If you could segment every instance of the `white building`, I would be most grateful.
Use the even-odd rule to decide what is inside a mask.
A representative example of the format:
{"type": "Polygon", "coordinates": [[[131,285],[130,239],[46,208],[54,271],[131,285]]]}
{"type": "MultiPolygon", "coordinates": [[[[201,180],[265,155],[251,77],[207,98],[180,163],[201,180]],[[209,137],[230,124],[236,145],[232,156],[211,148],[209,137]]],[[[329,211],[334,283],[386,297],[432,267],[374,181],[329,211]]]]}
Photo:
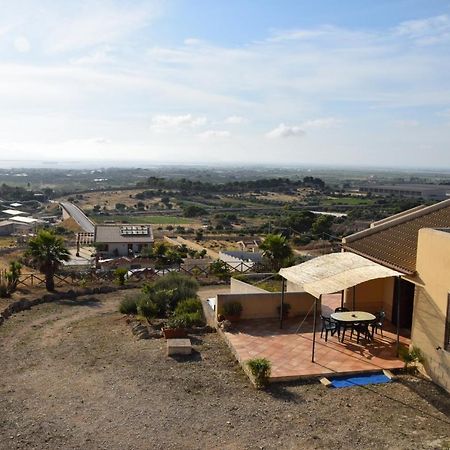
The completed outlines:
{"type": "Polygon", "coordinates": [[[137,225],[116,224],[112,225],[96,225],[94,233],[94,243],[97,248],[98,254],[102,257],[111,257],[134,256],[141,253],[145,248],[150,248],[154,241],[152,227],[149,225],[137,225]]]}

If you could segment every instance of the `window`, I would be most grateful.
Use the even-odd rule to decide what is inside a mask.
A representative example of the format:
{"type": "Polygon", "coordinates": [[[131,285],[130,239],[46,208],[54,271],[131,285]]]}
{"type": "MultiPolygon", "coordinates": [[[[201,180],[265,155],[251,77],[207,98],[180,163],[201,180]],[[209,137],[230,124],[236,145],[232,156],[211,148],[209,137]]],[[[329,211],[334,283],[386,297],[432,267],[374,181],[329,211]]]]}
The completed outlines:
{"type": "Polygon", "coordinates": [[[450,294],[448,294],[447,307],[446,323],[445,332],[445,339],[444,346],[445,350],[450,351],[450,294]]]}

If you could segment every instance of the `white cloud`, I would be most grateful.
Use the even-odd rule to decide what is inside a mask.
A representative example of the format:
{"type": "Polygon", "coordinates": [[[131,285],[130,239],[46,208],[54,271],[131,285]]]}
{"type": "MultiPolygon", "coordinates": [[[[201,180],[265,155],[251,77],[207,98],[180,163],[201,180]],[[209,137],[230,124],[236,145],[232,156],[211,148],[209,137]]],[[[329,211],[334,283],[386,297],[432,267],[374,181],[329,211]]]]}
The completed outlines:
{"type": "Polygon", "coordinates": [[[50,52],[54,53],[67,52],[87,48],[101,44],[109,44],[125,37],[131,33],[144,27],[158,14],[154,4],[128,4],[124,5],[110,1],[103,2],[86,4],[82,1],[72,14],[62,14],[58,17],[59,21],[55,23],[45,39],[46,48],[50,52]]]}
{"type": "Polygon", "coordinates": [[[420,125],[419,121],[412,119],[398,119],[400,120],[396,120],[394,123],[397,127],[404,128],[416,128],[420,125]]]}
{"type": "Polygon", "coordinates": [[[441,15],[423,19],[413,20],[402,22],[395,30],[398,35],[407,37],[413,40],[420,45],[432,45],[450,41],[450,19],[448,15],[441,15]]]}
{"type": "Polygon", "coordinates": [[[168,131],[175,131],[185,129],[194,128],[205,125],[207,121],[206,117],[200,116],[194,116],[191,114],[186,114],[184,115],[157,115],[152,118],[151,123],[151,129],[155,131],[161,132],[168,131]]]}
{"type": "Polygon", "coordinates": [[[199,45],[205,42],[200,39],[194,38],[187,38],[184,40],[184,44],[190,46],[199,45]]]}
{"type": "Polygon", "coordinates": [[[220,139],[230,137],[230,132],[225,130],[207,130],[197,135],[198,137],[204,140],[215,139],[219,138],[220,139]]]}
{"type": "Polygon", "coordinates": [[[342,121],[339,119],[331,117],[325,117],[327,118],[322,118],[314,119],[303,122],[301,126],[304,130],[311,129],[324,129],[336,127],[340,125],[342,121]]]}
{"type": "Polygon", "coordinates": [[[298,125],[293,125],[289,126],[282,123],[277,127],[266,134],[266,137],[273,138],[301,137],[305,135],[307,130],[326,129],[336,127],[341,123],[341,120],[336,118],[330,117],[320,118],[309,120],[303,122],[298,125]]]}
{"type": "Polygon", "coordinates": [[[282,123],[280,125],[266,134],[267,137],[272,139],[279,138],[297,137],[301,137],[305,135],[305,131],[299,126],[288,126],[282,123]]]}
{"type": "Polygon", "coordinates": [[[249,120],[245,118],[240,116],[228,116],[224,121],[225,124],[237,125],[247,123],[248,121],[249,120]]]}
{"type": "Polygon", "coordinates": [[[14,46],[17,51],[21,53],[26,53],[30,51],[31,47],[29,40],[24,36],[18,36],[14,41],[14,46]]]}

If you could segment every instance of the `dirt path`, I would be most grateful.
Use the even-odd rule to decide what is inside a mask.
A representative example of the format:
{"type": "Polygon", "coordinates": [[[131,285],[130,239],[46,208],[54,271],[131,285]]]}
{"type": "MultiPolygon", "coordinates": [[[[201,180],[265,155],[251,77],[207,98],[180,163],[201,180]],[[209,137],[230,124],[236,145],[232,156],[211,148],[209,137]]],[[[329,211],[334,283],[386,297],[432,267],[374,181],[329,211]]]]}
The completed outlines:
{"type": "MultiPolygon", "coordinates": [[[[214,448],[229,449],[366,448],[376,449],[391,448],[444,448],[449,439],[450,397],[430,383],[404,378],[401,383],[365,388],[328,390],[317,384],[291,384],[274,386],[267,392],[254,391],[219,336],[214,334],[193,338],[196,354],[188,359],[174,359],[164,356],[164,340],[135,340],[120,314],[116,312],[118,302],[127,292],[116,293],[42,305],[12,317],[0,329],[0,449],[181,449],[214,448]]],[[[210,296],[213,290],[203,289],[201,296],[210,296]]]]}

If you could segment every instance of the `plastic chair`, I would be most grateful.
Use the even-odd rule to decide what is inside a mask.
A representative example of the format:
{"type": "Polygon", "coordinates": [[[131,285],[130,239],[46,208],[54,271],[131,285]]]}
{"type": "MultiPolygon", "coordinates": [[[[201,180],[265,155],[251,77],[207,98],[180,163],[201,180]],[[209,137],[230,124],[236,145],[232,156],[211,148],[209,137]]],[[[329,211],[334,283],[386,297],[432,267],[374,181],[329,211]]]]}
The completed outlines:
{"type": "Polygon", "coordinates": [[[356,332],[357,336],[357,344],[359,344],[359,341],[362,334],[367,340],[371,340],[373,334],[369,332],[369,323],[365,322],[360,322],[362,323],[355,323],[352,325],[350,339],[352,338],[353,332],[356,332]]]}
{"type": "Polygon", "coordinates": [[[339,337],[340,336],[340,332],[338,324],[334,321],[329,318],[330,317],[325,317],[321,314],[322,324],[321,334],[320,336],[322,339],[324,330],[325,332],[325,342],[327,342],[328,337],[328,333],[330,333],[332,337],[337,331],[339,337]]]}
{"type": "Polygon", "coordinates": [[[371,324],[372,330],[372,337],[375,332],[376,335],[379,329],[381,331],[381,335],[383,338],[383,327],[386,316],[385,311],[381,311],[375,314],[376,318],[371,324]]]}

